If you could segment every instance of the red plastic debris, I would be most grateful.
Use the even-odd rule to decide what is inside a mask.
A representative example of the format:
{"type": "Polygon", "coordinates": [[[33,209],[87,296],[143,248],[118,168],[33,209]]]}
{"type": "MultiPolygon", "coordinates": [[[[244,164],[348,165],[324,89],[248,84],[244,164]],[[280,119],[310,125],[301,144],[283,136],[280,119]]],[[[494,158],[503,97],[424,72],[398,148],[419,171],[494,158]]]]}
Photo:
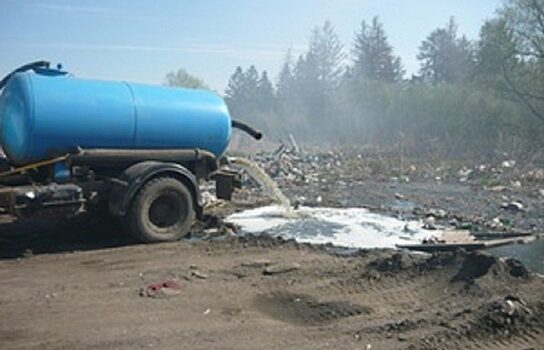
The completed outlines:
{"type": "Polygon", "coordinates": [[[177,282],[173,280],[166,280],[166,281],[159,283],[148,285],[145,289],[140,291],[140,296],[154,297],[158,297],[174,295],[179,293],[181,289],[181,285],[177,282]]]}

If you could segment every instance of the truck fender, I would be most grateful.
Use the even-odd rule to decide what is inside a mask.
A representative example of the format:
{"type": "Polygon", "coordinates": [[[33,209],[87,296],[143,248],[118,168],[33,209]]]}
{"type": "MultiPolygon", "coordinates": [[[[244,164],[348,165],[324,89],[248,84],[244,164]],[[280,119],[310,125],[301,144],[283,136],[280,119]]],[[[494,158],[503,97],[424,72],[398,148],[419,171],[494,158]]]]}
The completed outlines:
{"type": "Polygon", "coordinates": [[[109,210],[114,216],[121,217],[126,215],[132,200],[141,187],[149,180],[161,176],[171,176],[180,180],[186,186],[193,196],[193,202],[195,211],[199,220],[202,216],[202,205],[198,182],[194,174],[184,167],[176,163],[172,163],[153,161],[145,161],[133,165],[126,169],[113,184],[109,196],[109,210]]]}

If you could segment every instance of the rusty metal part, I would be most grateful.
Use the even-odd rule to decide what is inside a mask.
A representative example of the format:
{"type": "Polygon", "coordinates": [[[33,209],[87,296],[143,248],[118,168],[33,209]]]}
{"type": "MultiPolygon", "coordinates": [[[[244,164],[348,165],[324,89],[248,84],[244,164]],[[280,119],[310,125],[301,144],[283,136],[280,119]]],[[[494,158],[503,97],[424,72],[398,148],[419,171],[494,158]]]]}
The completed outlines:
{"type": "Polygon", "coordinates": [[[26,171],[36,169],[41,167],[55,164],[55,163],[67,160],[70,156],[67,154],[65,155],[50,159],[41,161],[23,166],[4,172],[0,173],[0,178],[9,176],[26,172],[26,171]]]}

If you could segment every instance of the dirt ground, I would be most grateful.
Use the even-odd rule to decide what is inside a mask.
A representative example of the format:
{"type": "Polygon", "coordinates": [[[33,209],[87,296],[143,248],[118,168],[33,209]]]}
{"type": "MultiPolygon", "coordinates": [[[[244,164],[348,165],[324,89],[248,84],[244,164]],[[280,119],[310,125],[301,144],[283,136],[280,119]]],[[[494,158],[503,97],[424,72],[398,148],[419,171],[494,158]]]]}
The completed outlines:
{"type": "Polygon", "coordinates": [[[172,349],[355,349],[542,349],[544,345],[544,279],[530,274],[516,263],[478,254],[446,254],[434,256],[415,256],[384,250],[361,252],[355,255],[340,254],[333,248],[308,246],[276,239],[230,238],[221,240],[152,245],[138,245],[65,253],[40,255],[1,261],[0,328],[0,349],[124,349],[147,348],[172,349]],[[150,293],[149,285],[164,283],[169,287],[150,293]]]}
{"type": "MultiPolygon", "coordinates": [[[[170,244],[134,245],[121,231],[119,225],[105,220],[42,220],[12,224],[3,217],[0,229],[0,349],[299,349],[544,349],[544,278],[529,272],[517,260],[499,259],[485,254],[460,252],[432,255],[416,255],[390,250],[347,252],[331,246],[314,246],[276,238],[223,236],[210,239],[192,239],[170,244]]],[[[469,184],[438,183],[426,180],[403,183],[391,180],[349,179],[329,173],[326,181],[303,184],[279,181],[291,200],[306,195],[306,204],[340,206],[369,206],[375,210],[406,217],[420,217],[442,208],[447,212],[437,222],[482,227],[499,214],[512,230],[542,230],[542,202],[527,188],[498,193],[469,184]],[[527,209],[522,212],[503,211],[498,202],[520,197],[527,209]]],[[[232,211],[265,203],[253,189],[236,194],[234,205],[226,205],[214,213],[223,216],[232,211]]],[[[202,236],[203,226],[195,227],[195,237],[202,236]]]]}

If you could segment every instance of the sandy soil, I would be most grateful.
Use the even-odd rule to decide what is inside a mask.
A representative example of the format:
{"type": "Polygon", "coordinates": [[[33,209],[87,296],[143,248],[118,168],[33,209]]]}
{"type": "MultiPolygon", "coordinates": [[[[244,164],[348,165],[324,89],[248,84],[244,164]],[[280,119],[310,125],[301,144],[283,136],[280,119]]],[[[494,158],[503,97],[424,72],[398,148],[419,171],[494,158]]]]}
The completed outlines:
{"type": "Polygon", "coordinates": [[[388,251],[369,251],[350,256],[335,253],[336,249],[314,247],[276,239],[231,238],[223,240],[153,245],[138,245],[70,253],[41,255],[1,262],[0,327],[0,349],[124,349],[147,348],[174,349],[278,349],[293,348],[306,349],[351,348],[399,349],[541,349],[544,345],[544,279],[532,275],[516,264],[477,254],[414,256],[388,251]],[[167,282],[167,287],[151,293],[147,286],[167,282]]]}

